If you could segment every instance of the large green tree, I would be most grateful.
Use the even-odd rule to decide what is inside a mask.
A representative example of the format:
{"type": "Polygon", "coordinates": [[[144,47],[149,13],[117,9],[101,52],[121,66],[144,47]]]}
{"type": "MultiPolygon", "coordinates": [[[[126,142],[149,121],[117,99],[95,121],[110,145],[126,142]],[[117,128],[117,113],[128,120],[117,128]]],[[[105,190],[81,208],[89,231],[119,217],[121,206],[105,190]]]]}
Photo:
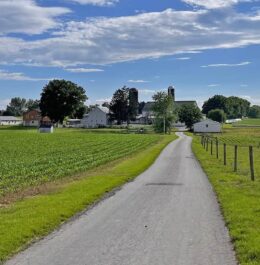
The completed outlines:
{"type": "Polygon", "coordinates": [[[62,122],[66,116],[74,116],[77,111],[84,106],[84,102],[88,99],[85,90],[80,86],[70,81],[62,80],[52,80],[44,87],[41,95],[40,106],[41,111],[43,116],[49,116],[52,121],[56,123],[58,122],[62,122]]]}
{"type": "Polygon", "coordinates": [[[39,107],[40,101],[38,100],[29,99],[26,103],[26,107],[28,111],[32,110],[40,108],[39,107]]]}
{"type": "Polygon", "coordinates": [[[227,98],[224,96],[220,95],[216,95],[210,98],[206,101],[204,103],[202,109],[202,113],[207,114],[208,114],[209,111],[216,109],[220,109],[226,112],[227,108],[226,104],[227,102],[227,98]]]}
{"type": "Polygon", "coordinates": [[[233,97],[228,97],[226,101],[226,106],[227,110],[226,111],[228,118],[232,119],[235,118],[241,118],[247,116],[249,112],[250,106],[250,102],[242,98],[231,96],[233,97]]]}
{"type": "Polygon", "coordinates": [[[154,127],[156,132],[161,132],[166,133],[167,131],[169,132],[171,131],[172,123],[173,122],[175,117],[174,112],[173,102],[173,98],[170,96],[165,92],[159,92],[152,96],[154,97],[153,98],[154,102],[152,110],[153,110],[155,117],[154,127]]]}
{"type": "Polygon", "coordinates": [[[202,114],[199,108],[194,104],[184,104],[179,108],[178,113],[178,114],[180,122],[184,122],[187,127],[187,128],[192,129],[193,125],[197,122],[199,122],[202,118],[202,114]]]}
{"type": "Polygon", "coordinates": [[[253,118],[260,118],[260,106],[256,105],[253,105],[252,108],[251,106],[248,114],[248,117],[253,118]]]}
{"type": "Polygon", "coordinates": [[[240,118],[248,115],[250,107],[250,102],[242,98],[231,96],[232,97],[227,97],[220,95],[215,95],[204,102],[202,109],[202,112],[207,115],[211,110],[218,109],[222,110],[226,113],[227,117],[231,119],[234,118],[240,118]]]}
{"type": "Polygon", "coordinates": [[[7,107],[5,112],[4,113],[5,115],[18,116],[22,116],[23,112],[26,111],[26,102],[27,102],[25,98],[15,97],[16,98],[12,98],[11,101],[7,107]]]}
{"type": "Polygon", "coordinates": [[[116,90],[110,103],[109,109],[110,109],[111,114],[110,116],[111,120],[116,120],[119,125],[123,122],[125,122],[129,123],[130,121],[135,119],[138,113],[138,93],[136,89],[134,88],[127,88],[125,85],[123,88],[116,90]]]}

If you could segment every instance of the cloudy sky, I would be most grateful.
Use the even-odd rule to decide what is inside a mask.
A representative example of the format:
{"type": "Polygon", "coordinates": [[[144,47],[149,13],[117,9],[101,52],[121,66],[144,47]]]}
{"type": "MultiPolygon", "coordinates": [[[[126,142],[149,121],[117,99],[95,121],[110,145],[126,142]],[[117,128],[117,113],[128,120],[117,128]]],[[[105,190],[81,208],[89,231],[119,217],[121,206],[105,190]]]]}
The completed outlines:
{"type": "Polygon", "coordinates": [[[115,90],[125,85],[139,88],[141,100],[149,100],[155,91],[164,89],[171,85],[176,87],[177,99],[182,100],[186,99],[197,100],[200,105],[205,99],[216,94],[241,96],[249,100],[254,104],[260,104],[260,0],[94,0],[0,0],[0,108],[4,108],[11,97],[39,98],[43,86],[54,78],[68,79],[86,88],[90,103],[100,102],[110,98],[115,90]]]}

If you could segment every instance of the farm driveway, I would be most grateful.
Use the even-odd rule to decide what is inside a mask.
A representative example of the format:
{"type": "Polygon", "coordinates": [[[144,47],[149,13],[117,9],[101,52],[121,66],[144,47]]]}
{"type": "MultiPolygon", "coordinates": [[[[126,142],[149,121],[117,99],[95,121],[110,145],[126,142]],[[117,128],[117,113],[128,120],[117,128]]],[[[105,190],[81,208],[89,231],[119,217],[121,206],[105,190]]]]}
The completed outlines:
{"type": "Polygon", "coordinates": [[[157,160],[147,171],[142,174],[133,182],[126,185],[113,196],[105,200],[75,220],[65,225],[59,230],[29,248],[9,261],[5,265],[233,265],[237,264],[234,255],[228,234],[221,215],[217,201],[207,178],[191,151],[191,138],[179,133],[180,138],[169,145],[161,154],[157,160]]]}

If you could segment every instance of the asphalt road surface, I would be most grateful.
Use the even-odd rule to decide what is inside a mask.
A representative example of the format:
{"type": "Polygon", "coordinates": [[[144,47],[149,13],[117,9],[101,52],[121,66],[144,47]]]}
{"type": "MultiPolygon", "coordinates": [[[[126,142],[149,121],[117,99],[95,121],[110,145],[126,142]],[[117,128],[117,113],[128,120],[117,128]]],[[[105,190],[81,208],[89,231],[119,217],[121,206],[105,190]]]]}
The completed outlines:
{"type": "Polygon", "coordinates": [[[237,264],[228,233],[221,215],[215,195],[207,178],[191,151],[191,139],[179,132],[180,138],[169,145],[162,153],[153,165],[133,182],[126,185],[113,196],[105,200],[78,218],[66,224],[59,230],[35,244],[5,264],[10,265],[233,265],[237,264]]]}

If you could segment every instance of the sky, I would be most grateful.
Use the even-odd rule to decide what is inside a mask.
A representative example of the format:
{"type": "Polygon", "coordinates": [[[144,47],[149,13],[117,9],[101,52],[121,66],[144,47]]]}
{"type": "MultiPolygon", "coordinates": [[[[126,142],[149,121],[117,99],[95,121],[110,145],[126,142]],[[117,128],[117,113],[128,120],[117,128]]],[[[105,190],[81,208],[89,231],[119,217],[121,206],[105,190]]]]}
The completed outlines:
{"type": "Polygon", "coordinates": [[[170,85],[176,87],[176,100],[196,100],[200,106],[210,97],[216,94],[239,96],[248,100],[253,104],[260,104],[260,0],[92,0],[0,0],[0,109],[4,109],[12,97],[39,99],[43,87],[52,79],[64,79],[72,81],[85,88],[88,98],[88,105],[110,100],[116,89],[126,86],[138,88],[140,100],[148,101],[156,91],[164,90],[170,85]]]}

